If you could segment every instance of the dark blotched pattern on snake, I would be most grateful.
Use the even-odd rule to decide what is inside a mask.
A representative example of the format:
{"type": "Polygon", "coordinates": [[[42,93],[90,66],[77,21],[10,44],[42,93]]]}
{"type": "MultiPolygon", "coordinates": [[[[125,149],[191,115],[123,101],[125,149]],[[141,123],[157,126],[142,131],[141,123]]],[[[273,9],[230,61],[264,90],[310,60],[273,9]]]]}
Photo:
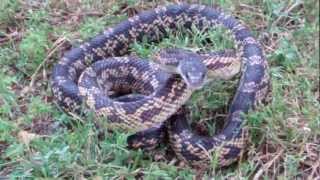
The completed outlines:
{"type": "MultiPolygon", "coordinates": [[[[218,165],[225,166],[239,158],[248,138],[248,133],[242,127],[244,119],[243,115],[265,98],[270,88],[269,81],[268,66],[261,46],[253,36],[250,30],[233,17],[220,10],[201,5],[175,4],[143,12],[106,30],[86,43],[66,53],[53,69],[51,85],[55,97],[61,107],[68,111],[78,111],[85,100],[89,107],[93,108],[98,117],[106,116],[108,120],[118,127],[129,129],[135,132],[140,131],[147,131],[155,127],[160,127],[170,117],[169,129],[170,143],[180,159],[187,161],[190,165],[203,166],[203,162],[209,162],[212,152],[218,153],[218,165]],[[222,132],[213,137],[201,137],[194,134],[187,128],[182,113],[173,114],[181,107],[190,96],[192,92],[186,88],[186,84],[181,79],[169,80],[173,77],[159,76],[160,71],[151,67],[145,67],[132,58],[122,58],[121,61],[130,66],[132,71],[145,69],[149,71],[138,71],[133,73],[138,77],[131,77],[133,82],[135,78],[151,78],[155,81],[145,84],[136,83],[136,90],[147,96],[128,102],[115,101],[107,98],[105,93],[94,88],[109,88],[111,87],[103,87],[105,79],[117,78],[103,74],[125,75],[130,68],[124,64],[122,69],[115,69],[109,68],[118,63],[110,63],[106,61],[114,59],[109,57],[121,56],[129,53],[129,46],[135,42],[140,42],[144,39],[150,41],[158,41],[167,35],[168,29],[174,31],[179,28],[190,29],[194,26],[202,30],[218,26],[224,27],[232,33],[242,60],[242,73],[238,88],[230,107],[226,125],[222,132]],[[78,87],[79,78],[85,69],[88,78],[101,78],[101,83],[97,79],[89,91],[78,87]],[[164,81],[166,86],[159,85],[164,81]],[[100,62],[96,62],[102,59],[107,59],[100,62]],[[93,67],[87,68],[93,64],[93,67]]],[[[126,88],[118,83],[111,88],[119,88],[126,92],[126,88]]],[[[92,82],[83,82],[80,78],[80,84],[92,82]]]]}

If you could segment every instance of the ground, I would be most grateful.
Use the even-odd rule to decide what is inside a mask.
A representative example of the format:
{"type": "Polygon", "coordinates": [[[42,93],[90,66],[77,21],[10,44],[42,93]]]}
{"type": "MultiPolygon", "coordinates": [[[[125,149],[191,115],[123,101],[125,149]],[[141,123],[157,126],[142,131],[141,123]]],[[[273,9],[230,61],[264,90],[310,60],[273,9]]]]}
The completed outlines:
{"type": "MultiPolygon", "coordinates": [[[[259,107],[246,116],[246,126],[250,131],[250,140],[247,151],[239,162],[225,168],[213,167],[203,173],[188,167],[170,155],[170,149],[162,148],[154,152],[133,151],[126,148],[127,133],[97,128],[94,120],[67,115],[58,108],[52,96],[49,82],[52,68],[65,51],[96,35],[106,27],[117,23],[145,9],[150,9],[158,5],[173,3],[168,1],[100,0],[26,0],[2,0],[0,6],[0,159],[0,178],[79,178],[100,179],[104,178],[125,179],[143,178],[148,179],[184,179],[201,178],[208,179],[214,176],[218,179],[233,178],[267,179],[272,178],[287,179],[300,178],[304,179],[320,177],[320,152],[319,53],[319,2],[315,0],[306,1],[296,0],[266,0],[262,1],[254,0],[234,1],[230,0],[204,0],[197,3],[219,6],[237,17],[251,29],[264,48],[269,63],[272,80],[272,100],[268,105],[259,107]]],[[[207,134],[209,130],[215,129],[210,120],[222,119],[226,116],[227,106],[237,84],[237,79],[226,82],[217,82],[194,95],[188,104],[195,119],[194,123],[202,133],[207,134]]],[[[179,35],[168,38],[159,44],[149,44],[143,43],[132,45],[132,52],[147,58],[154,50],[164,47],[180,47],[195,49],[215,50],[233,46],[222,30],[209,32],[210,39],[217,43],[210,46],[201,45],[202,35],[196,32],[191,38],[179,35]]]]}

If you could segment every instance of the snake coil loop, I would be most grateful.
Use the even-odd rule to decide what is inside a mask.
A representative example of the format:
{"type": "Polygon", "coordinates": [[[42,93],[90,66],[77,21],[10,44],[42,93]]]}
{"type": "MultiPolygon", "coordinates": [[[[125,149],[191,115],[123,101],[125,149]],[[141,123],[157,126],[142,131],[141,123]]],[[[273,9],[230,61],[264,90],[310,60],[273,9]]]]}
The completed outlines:
{"type": "MultiPolygon", "coordinates": [[[[180,159],[185,160],[192,166],[197,166],[209,161],[211,152],[218,152],[218,162],[219,166],[225,166],[236,160],[240,155],[248,138],[248,134],[242,127],[244,120],[243,115],[265,98],[270,88],[268,69],[268,65],[261,46],[248,29],[232,16],[226,14],[222,11],[205,5],[174,4],[143,12],[108,29],[82,45],[67,52],[55,66],[53,70],[51,82],[53,93],[59,105],[67,111],[79,111],[81,105],[85,100],[93,108],[97,115],[106,115],[108,120],[120,126],[126,127],[135,131],[147,131],[154,127],[158,127],[172,115],[169,127],[170,144],[180,159]],[[141,42],[144,38],[150,41],[159,40],[167,35],[167,29],[175,31],[179,26],[189,30],[194,26],[202,30],[217,26],[225,27],[232,33],[242,60],[242,73],[236,93],[230,107],[226,125],[222,132],[213,137],[201,137],[194,134],[188,129],[181,113],[174,114],[185,102],[192,93],[186,88],[186,84],[178,80],[171,81],[170,78],[159,78],[158,70],[150,66],[141,64],[132,58],[118,58],[124,65],[117,64],[116,58],[109,57],[121,56],[129,53],[129,46],[135,42],[141,42]],[[104,68],[108,68],[110,74],[116,75],[118,73],[124,75],[130,69],[127,65],[134,67],[130,71],[142,78],[152,78],[154,82],[143,84],[136,83],[136,87],[148,96],[144,98],[129,102],[115,102],[102,97],[103,93],[95,90],[103,85],[104,68]],[[83,78],[78,79],[86,68],[87,78],[101,77],[101,82],[82,81],[83,78]],[[79,87],[78,82],[83,84],[92,85],[89,92],[79,87]],[[160,81],[165,81],[168,86],[158,86],[160,81]],[[143,69],[154,69],[149,72],[142,72],[143,69]],[[124,68],[113,69],[108,67],[116,66],[124,68]],[[154,93],[149,93],[156,88],[160,88],[154,93]],[[108,59],[103,61],[97,62],[102,59],[108,59]]],[[[111,79],[115,77],[109,76],[104,79],[111,79]]],[[[137,79],[134,75],[130,78],[137,79]]]]}

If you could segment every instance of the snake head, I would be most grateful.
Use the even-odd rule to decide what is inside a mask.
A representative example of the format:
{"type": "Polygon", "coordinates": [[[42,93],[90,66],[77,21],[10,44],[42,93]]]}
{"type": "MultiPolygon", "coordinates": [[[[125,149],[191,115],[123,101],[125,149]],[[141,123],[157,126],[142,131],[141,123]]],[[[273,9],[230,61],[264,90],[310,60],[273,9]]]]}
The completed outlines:
{"type": "Polygon", "coordinates": [[[177,73],[180,75],[187,85],[189,89],[195,90],[200,89],[203,87],[207,80],[207,67],[197,58],[187,58],[185,59],[180,61],[177,67],[177,73]]]}
{"type": "Polygon", "coordinates": [[[203,60],[202,56],[189,50],[182,49],[178,48],[168,48],[160,50],[154,57],[155,62],[160,65],[160,68],[165,71],[172,74],[177,74],[181,76],[184,81],[187,85],[189,89],[196,90],[201,88],[207,81],[207,71],[208,73],[207,67],[203,64],[202,60],[203,60]]]}

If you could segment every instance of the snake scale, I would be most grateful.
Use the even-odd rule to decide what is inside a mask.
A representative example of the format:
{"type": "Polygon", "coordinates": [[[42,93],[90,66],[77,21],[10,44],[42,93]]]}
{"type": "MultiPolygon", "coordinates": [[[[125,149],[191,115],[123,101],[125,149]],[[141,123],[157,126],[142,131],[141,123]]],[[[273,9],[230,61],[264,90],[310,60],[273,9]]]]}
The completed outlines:
{"type": "Polygon", "coordinates": [[[157,142],[156,138],[160,136],[159,130],[163,129],[166,122],[169,133],[170,144],[178,157],[192,166],[202,166],[209,163],[213,152],[218,154],[218,166],[226,166],[238,159],[248,140],[248,132],[242,127],[244,120],[243,114],[264,100],[270,89],[270,85],[267,62],[260,44],[253,36],[249,29],[232,16],[227,14],[220,10],[203,5],[182,3],[164,6],[151,10],[142,12],[110,28],[78,47],[73,48],[63,56],[53,69],[51,84],[53,93],[59,105],[68,112],[79,112],[84,102],[94,111],[98,117],[106,117],[109,123],[116,126],[138,132],[127,139],[132,141],[131,147],[139,147],[138,143],[144,142],[143,137],[151,143],[157,142]],[[119,57],[129,53],[130,45],[136,42],[140,42],[146,39],[150,42],[160,40],[168,35],[168,30],[177,32],[178,28],[189,29],[195,27],[201,30],[205,30],[217,26],[223,26],[231,32],[238,48],[239,57],[241,57],[241,76],[236,93],[230,106],[226,124],[222,132],[212,137],[203,137],[192,133],[187,124],[183,113],[177,111],[191,95],[192,91],[187,88],[187,84],[180,78],[163,74],[158,66],[151,66],[140,61],[141,59],[130,57],[119,57]],[[118,90],[125,94],[128,90],[128,86],[142,94],[142,97],[134,97],[123,100],[115,100],[108,97],[106,91],[112,89],[118,90]],[[106,80],[117,81],[111,85],[107,84],[106,80]],[[131,87],[126,81],[136,82],[131,87]]]}

